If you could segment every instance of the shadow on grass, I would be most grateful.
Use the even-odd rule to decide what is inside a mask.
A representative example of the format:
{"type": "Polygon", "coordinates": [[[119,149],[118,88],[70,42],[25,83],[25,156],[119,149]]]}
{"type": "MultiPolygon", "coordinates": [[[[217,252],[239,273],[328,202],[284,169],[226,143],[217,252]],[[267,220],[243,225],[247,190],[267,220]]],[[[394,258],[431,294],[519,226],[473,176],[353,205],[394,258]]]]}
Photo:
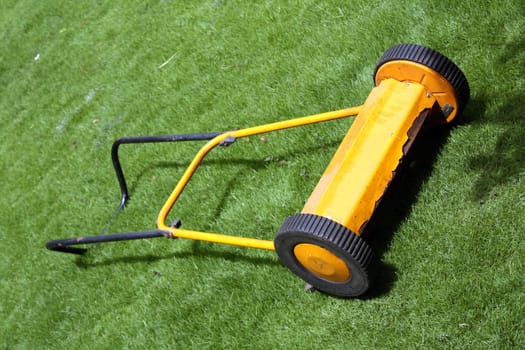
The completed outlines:
{"type": "Polygon", "coordinates": [[[421,187],[432,173],[434,164],[451,131],[447,125],[439,127],[430,127],[420,132],[398,170],[396,175],[390,184],[366,227],[363,237],[371,247],[377,258],[377,265],[374,271],[372,285],[367,294],[362,297],[366,299],[375,298],[388,294],[396,282],[397,268],[393,265],[382,262],[381,258],[389,248],[394,234],[399,228],[402,223],[410,214],[412,206],[415,202],[421,187]]]}
{"type": "Polygon", "coordinates": [[[473,120],[473,123],[494,124],[495,126],[494,130],[501,131],[494,147],[491,151],[471,157],[469,164],[470,169],[478,172],[480,176],[473,186],[472,193],[472,199],[482,204],[488,199],[497,195],[495,189],[500,186],[509,184],[515,181],[525,173],[525,115],[520,107],[523,101],[523,97],[517,95],[506,99],[504,104],[500,107],[491,115],[487,116],[483,116],[482,109],[478,106],[476,115],[478,119],[473,120]]]}
{"type": "Polygon", "coordinates": [[[492,152],[479,155],[470,159],[470,168],[480,173],[480,177],[473,186],[473,199],[482,204],[488,199],[497,196],[497,188],[503,185],[507,185],[516,181],[525,174],[525,164],[524,160],[525,150],[525,115],[516,119],[515,122],[505,125],[505,131],[501,133],[492,152]]]}
{"type": "Polygon", "coordinates": [[[497,195],[495,188],[515,181],[525,173],[525,114],[523,114],[523,91],[512,87],[522,85],[525,80],[525,55],[523,49],[525,45],[525,38],[520,35],[520,39],[506,44],[498,60],[494,64],[503,67],[511,67],[517,73],[511,76],[513,81],[503,80],[500,84],[513,92],[509,96],[503,90],[500,94],[508,96],[482,96],[469,106],[473,112],[469,114],[474,118],[472,122],[478,124],[496,124],[495,130],[504,130],[500,133],[492,151],[472,157],[470,161],[470,168],[481,175],[473,187],[473,200],[478,201],[483,204],[485,200],[497,195]],[[489,116],[485,111],[485,103],[492,101],[503,101],[489,116]]]}
{"type": "Polygon", "coordinates": [[[281,265],[276,256],[269,254],[269,257],[256,257],[241,253],[237,250],[232,252],[214,250],[213,248],[205,246],[198,241],[194,241],[191,249],[187,251],[155,255],[150,254],[146,255],[124,256],[104,259],[99,261],[91,255],[97,253],[90,253],[78,257],[75,261],[77,267],[84,269],[117,264],[147,264],[169,259],[185,259],[195,257],[201,257],[221,259],[233,262],[241,262],[256,265],[279,266],[281,265]]]}

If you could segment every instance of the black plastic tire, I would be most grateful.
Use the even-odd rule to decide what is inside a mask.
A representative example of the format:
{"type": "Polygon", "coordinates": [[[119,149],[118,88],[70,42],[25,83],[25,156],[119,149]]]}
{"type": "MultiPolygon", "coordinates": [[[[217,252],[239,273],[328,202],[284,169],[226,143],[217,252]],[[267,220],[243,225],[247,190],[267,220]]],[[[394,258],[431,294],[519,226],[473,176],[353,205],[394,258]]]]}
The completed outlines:
{"type": "Polygon", "coordinates": [[[468,82],[464,74],[450,59],[438,52],[430,48],[424,46],[413,44],[400,44],[390,48],[382,55],[377,64],[373,75],[374,83],[377,83],[376,75],[381,66],[390,61],[403,60],[409,61],[421,64],[435,71],[444,77],[451,85],[454,89],[458,105],[458,116],[462,112],[469,99],[470,94],[470,90],[468,82]]]}
{"type": "Polygon", "coordinates": [[[365,241],[345,227],[334,221],[324,217],[310,214],[297,214],[287,218],[276,235],[274,242],[276,251],[283,264],[298,276],[318,290],[333,295],[343,297],[355,297],[364,294],[370,286],[370,271],[374,256],[372,251],[365,241]],[[294,249],[298,244],[308,243],[326,249],[344,262],[351,273],[348,280],[340,282],[331,281],[321,277],[310,271],[299,262],[294,253],[294,249]]]}

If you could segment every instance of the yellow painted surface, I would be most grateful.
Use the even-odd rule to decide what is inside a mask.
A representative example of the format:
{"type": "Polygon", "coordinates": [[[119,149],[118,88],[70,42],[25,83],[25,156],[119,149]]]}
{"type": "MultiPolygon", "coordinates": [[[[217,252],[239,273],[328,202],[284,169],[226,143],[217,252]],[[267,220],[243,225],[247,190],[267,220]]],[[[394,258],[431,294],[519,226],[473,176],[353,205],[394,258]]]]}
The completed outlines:
{"type": "Polygon", "coordinates": [[[267,250],[275,250],[273,240],[265,240],[252,238],[248,238],[230,235],[189,230],[173,228],[166,228],[166,230],[170,232],[173,238],[183,238],[210,242],[238,246],[262,249],[267,250]]]}
{"type": "Polygon", "coordinates": [[[351,273],[346,263],[336,255],[325,248],[309,243],[300,243],[294,247],[294,255],[300,264],[313,274],[320,278],[333,282],[344,282],[350,279],[351,273]]]}
{"type": "Polygon", "coordinates": [[[448,104],[452,106],[453,110],[444,121],[450,122],[454,119],[458,111],[458,101],[453,87],[442,75],[424,65],[409,61],[399,60],[383,63],[376,73],[375,78],[376,85],[380,85],[383,80],[390,79],[394,79],[403,82],[417,83],[425,87],[428,93],[432,95],[437,101],[442,110],[448,104]]]}
{"type": "Polygon", "coordinates": [[[392,79],[386,79],[373,89],[304,207],[301,213],[309,213],[329,218],[343,225],[358,235],[370,218],[377,204],[391,180],[403,156],[403,147],[409,139],[408,132],[421,112],[432,107],[436,101],[434,97],[428,94],[423,85],[402,82],[392,79]]]}

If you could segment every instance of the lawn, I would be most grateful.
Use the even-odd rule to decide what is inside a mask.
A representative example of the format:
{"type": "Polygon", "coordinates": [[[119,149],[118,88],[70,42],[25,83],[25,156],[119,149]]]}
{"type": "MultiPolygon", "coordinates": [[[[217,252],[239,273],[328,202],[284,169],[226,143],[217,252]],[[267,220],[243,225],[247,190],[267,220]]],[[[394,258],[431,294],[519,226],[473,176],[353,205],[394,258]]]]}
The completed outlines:
{"type": "MultiPolygon", "coordinates": [[[[237,349],[525,349],[525,240],[525,113],[521,105],[525,90],[525,6],[523,1],[267,1],[255,2],[222,0],[176,1],[52,1],[4,0],[0,2],[0,194],[0,242],[0,349],[237,349]],[[304,283],[281,264],[274,252],[185,240],[156,239],[97,245],[82,257],[45,250],[47,240],[102,233],[154,229],[157,213],[201,143],[122,146],[121,155],[132,197],[127,207],[113,219],[120,195],[109,155],[113,140],[121,136],[224,131],[362,104],[373,86],[372,75],[378,58],[389,47],[401,42],[427,45],[451,58],[468,77],[472,96],[464,112],[452,125],[425,131],[376,214],[366,237],[381,260],[371,291],[361,299],[342,299],[303,290],[304,283]]],[[[186,228],[272,239],[286,216],[299,212],[352,121],[351,118],[240,140],[230,147],[212,151],[174,208],[186,228]]]]}

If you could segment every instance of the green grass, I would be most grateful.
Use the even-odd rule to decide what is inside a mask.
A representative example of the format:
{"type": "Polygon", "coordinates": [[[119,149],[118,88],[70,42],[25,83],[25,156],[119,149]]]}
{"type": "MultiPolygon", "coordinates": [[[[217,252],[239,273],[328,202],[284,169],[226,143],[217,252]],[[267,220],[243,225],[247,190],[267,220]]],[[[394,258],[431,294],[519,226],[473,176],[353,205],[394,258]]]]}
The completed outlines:
{"type": "MultiPolygon", "coordinates": [[[[0,241],[0,349],[243,348],[270,349],[398,349],[411,348],[520,349],[525,347],[524,233],[525,229],[525,114],[522,107],[525,84],[525,7],[522,1],[324,1],[140,1],[3,1],[0,6],[0,176],[0,241]],[[109,155],[112,141],[120,136],[228,130],[361,104],[371,89],[374,64],[387,47],[405,42],[427,45],[452,58],[466,74],[471,85],[471,99],[461,119],[447,130],[427,134],[415,163],[400,177],[397,194],[383,208],[371,241],[383,263],[369,298],[345,300],[303,291],[303,283],[281,265],[274,253],[191,241],[152,240],[99,245],[82,258],[48,251],[43,247],[47,240],[102,232],[120,198],[109,155]]],[[[271,239],[285,217],[300,210],[351,121],[342,121],[267,135],[267,143],[255,138],[211,153],[174,209],[185,227],[271,239]]],[[[122,146],[122,156],[134,199],[111,226],[112,232],[153,228],[157,212],[199,145],[122,146]]]]}

